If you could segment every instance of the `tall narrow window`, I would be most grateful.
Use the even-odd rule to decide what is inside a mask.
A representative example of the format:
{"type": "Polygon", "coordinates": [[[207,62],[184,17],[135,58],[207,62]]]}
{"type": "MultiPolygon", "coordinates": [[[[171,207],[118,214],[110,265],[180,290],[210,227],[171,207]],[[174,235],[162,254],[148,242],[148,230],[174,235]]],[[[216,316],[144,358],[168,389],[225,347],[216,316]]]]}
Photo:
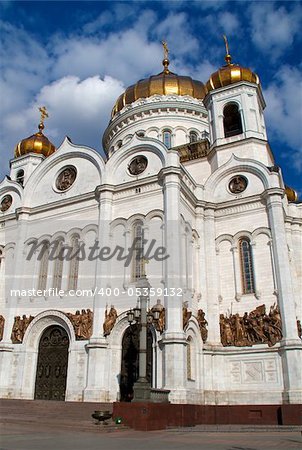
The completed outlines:
{"type": "Polygon", "coordinates": [[[172,135],[170,130],[164,130],[163,133],[163,141],[165,145],[168,149],[171,148],[171,135],[172,135]]]}
{"type": "Polygon", "coordinates": [[[68,286],[68,290],[76,290],[78,285],[79,262],[79,253],[80,249],[79,236],[75,235],[71,237],[70,265],[69,269],[68,286]]]}
{"type": "Polygon", "coordinates": [[[133,259],[133,277],[132,275],[133,280],[137,280],[141,278],[141,277],[145,275],[144,250],[143,239],[144,241],[144,234],[143,225],[142,221],[135,221],[133,228],[133,242],[134,246],[133,259]]]}
{"type": "Polygon", "coordinates": [[[24,184],[24,171],[25,170],[21,169],[17,172],[16,180],[22,187],[24,184]]]}
{"type": "Polygon", "coordinates": [[[223,114],[224,118],[223,119],[224,131],[226,139],[228,137],[243,133],[242,132],[242,125],[240,112],[237,104],[231,103],[224,107],[223,114]]]}
{"type": "Polygon", "coordinates": [[[57,244],[57,248],[56,250],[54,263],[53,284],[53,288],[56,289],[60,290],[62,285],[63,264],[63,241],[59,241],[57,244]]]}
{"type": "Polygon", "coordinates": [[[192,339],[190,336],[187,340],[187,379],[190,380],[192,379],[192,369],[191,352],[192,351],[191,346],[192,339]]]}
{"type": "Polygon", "coordinates": [[[193,131],[191,131],[189,135],[190,143],[193,143],[198,141],[198,136],[197,132],[193,131]]]}
{"type": "Polygon", "coordinates": [[[45,241],[44,240],[42,249],[39,254],[41,255],[41,251],[42,251],[42,255],[40,261],[40,267],[38,281],[38,290],[45,290],[47,286],[49,259],[50,247],[49,242],[45,241]]]}
{"type": "Polygon", "coordinates": [[[242,286],[243,294],[255,293],[254,284],[253,263],[252,258],[251,245],[249,239],[243,238],[239,240],[239,247],[241,264],[242,286]]]}

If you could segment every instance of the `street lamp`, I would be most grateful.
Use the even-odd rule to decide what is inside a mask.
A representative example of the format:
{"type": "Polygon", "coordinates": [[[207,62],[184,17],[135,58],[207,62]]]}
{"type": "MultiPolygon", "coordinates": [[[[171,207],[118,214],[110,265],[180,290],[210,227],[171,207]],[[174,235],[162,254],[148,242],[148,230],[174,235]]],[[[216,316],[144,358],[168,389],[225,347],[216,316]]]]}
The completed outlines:
{"type": "Polygon", "coordinates": [[[139,333],[139,374],[138,379],[134,384],[133,388],[134,392],[134,396],[133,401],[146,401],[150,400],[151,392],[151,385],[147,378],[147,334],[148,324],[150,324],[154,321],[157,321],[159,317],[159,313],[156,308],[154,312],[148,309],[149,293],[150,285],[145,274],[137,282],[137,288],[139,288],[142,295],[140,295],[136,307],[127,312],[127,318],[129,323],[135,322],[140,324],[139,333]]]}

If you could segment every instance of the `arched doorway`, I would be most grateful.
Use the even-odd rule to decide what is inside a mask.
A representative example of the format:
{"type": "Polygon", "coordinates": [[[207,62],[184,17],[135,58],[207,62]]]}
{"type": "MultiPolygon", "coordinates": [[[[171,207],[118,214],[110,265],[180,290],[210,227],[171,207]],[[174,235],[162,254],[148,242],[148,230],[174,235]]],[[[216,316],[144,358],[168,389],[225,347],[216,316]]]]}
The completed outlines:
{"type": "MultiPolygon", "coordinates": [[[[130,402],[133,397],[133,384],[137,381],[139,374],[139,325],[135,324],[128,327],[125,332],[122,341],[122,358],[120,380],[120,401],[130,402]]],[[[152,333],[149,327],[148,329],[147,336],[147,379],[152,383],[152,365],[153,361],[152,354],[152,333]]]]}
{"type": "Polygon", "coordinates": [[[35,387],[35,399],[46,400],[65,400],[66,382],[67,377],[68,357],[69,339],[66,331],[61,327],[56,324],[45,329],[40,339],[39,346],[35,387]]]}

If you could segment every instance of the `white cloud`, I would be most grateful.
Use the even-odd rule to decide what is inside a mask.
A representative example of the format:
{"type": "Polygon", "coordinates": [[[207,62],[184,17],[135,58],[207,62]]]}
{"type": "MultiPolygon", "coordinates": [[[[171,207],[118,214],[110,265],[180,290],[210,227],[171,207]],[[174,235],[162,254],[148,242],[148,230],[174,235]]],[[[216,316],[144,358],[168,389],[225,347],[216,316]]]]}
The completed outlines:
{"type": "Polygon", "coordinates": [[[222,29],[225,34],[229,36],[237,34],[240,28],[240,25],[237,16],[227,11],[223,12],[221,12],[218,16],[218,22],[222,29]]]}
{"type": "Polygon", "coordinates": [[[102,149],[101,142],[102,133],[109,121],[111,109],[115,101],[124,88],[123,83],[108,76],[103,79],[97,76],[88,78],[82,81],[76,76],[67,76],[43,87],[36,97],[34,102],[26,109],[7,115],[4,119],[3,125],[6,131],[4,143],[7,149],[6,153],[11,159],[13,149],[17,142],[21,139],[36,131],[34,127],[38,125],[39,117],[38,106],[47,105],[50,117],[46,122],[45,134],[57,147],[61,143],[65,135],[69,136],[73,142],[94,147],[99,151],[102,149]]]}
{"type": "Polygon", "coordinates": [[[149,42],[145,39],[135,30],[129,30],[122,33],[113,34],[109,35],[106,39],[98,40],[94,38],[81,38],[75,37],[58,43],[55,48],[56,61],[53,71],[53,76],[57,78],[72,74],[80,77],[81,79],[98,74],[102,76],[108,75],[123,80],[127,85],[137,80],[137,77],[142,76],[159,71],[162,56],[160,44],[149,42]]]}
{"type": "Polygon", "coordinates": [[[295,4],[291,11],[288,11],[284,6],[276,7],[279,5],[272,2],[253,2],[251,5],[249,10],[251,15],[251,33],[254,44],[260,49],[271,56],[272,58],[276,58],[281,55],[285,48],[289,48],[300,31],[301,27],[302,9],[299,3],[295,4]]]}
{"type": "Polygon", "coordinates": [[[289,156],[291,158],[296,169],[302,172],[302,134],[301,130],[302,116],[302,73],[296,68],[288,66],[283,66],[277,74],[274,82],[264,91],[264,95],[267,105],[265,116],[268,129],[273,137],[280,140],[285,143],[290,147],[294,149],[289,156]]]}

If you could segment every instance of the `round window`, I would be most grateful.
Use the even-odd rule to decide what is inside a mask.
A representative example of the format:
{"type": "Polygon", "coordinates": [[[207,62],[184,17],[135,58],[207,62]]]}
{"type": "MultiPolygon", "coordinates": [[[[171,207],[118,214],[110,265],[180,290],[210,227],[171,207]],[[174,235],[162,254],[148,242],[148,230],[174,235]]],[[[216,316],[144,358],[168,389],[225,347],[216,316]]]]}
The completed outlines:
{"type": "Polygon", "coordinates": [[[11,207],[13,200],[13,199],[11,195],[6,195],[2,198],[1,203],[1,212],[5,212],[6,211],[11,207]]]}
{"type": "Polygon", "coordinates": [[[231,193],[237,194],[242,192],[247,188],[248,182],[247,178],[243,177],[245,176],[237,175],[230,180],[229,185],[229,189],[231,193]]]}
{"type": "Polygon", "coordinates": [[[76,178],[77,174],[76,168],[72,166],[67,166],[60,172],[56,180],[56,185],[55,183],[56,188],[60,191],[65,191],[72,186],[76,178]]]}
{"type": "Polygon", "coordinates": [[[141,155],[139,155],[132,159],[128,167],[129,173],[132,175],[138,175],[142,173],[147,168],[148,162],[147,158],[145,156],[141,155]]]}

